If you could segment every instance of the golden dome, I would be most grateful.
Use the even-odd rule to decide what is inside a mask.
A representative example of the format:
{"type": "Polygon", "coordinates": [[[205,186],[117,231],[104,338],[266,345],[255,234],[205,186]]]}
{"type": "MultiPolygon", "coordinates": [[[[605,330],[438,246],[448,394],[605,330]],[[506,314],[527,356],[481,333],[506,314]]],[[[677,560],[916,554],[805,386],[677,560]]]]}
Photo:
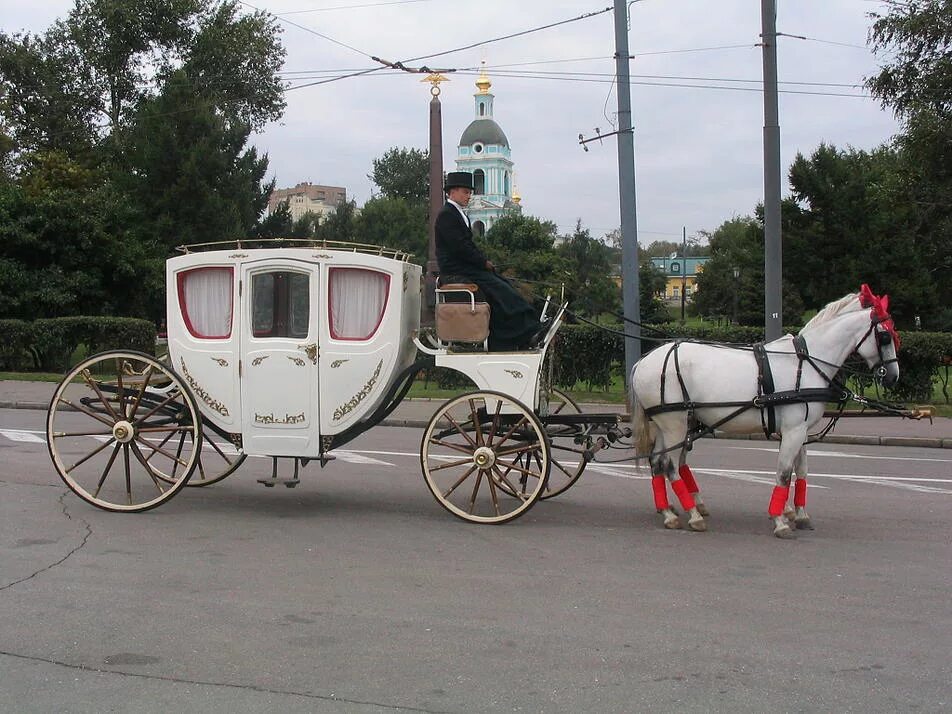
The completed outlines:
{"type": "Polygon", "coordinates": [[[485,62],[483,60],[479,76],[476,81],[476,86],[479,90],[479,94],[488,94],[492,84],[486,71],[485,62]]]}
{"type": "Polygon", "coordinates": [[[516,205],[520,204],[521,200],[521,196],[515,188],[514,187],[513,193],[511,199],[516,205]]]}

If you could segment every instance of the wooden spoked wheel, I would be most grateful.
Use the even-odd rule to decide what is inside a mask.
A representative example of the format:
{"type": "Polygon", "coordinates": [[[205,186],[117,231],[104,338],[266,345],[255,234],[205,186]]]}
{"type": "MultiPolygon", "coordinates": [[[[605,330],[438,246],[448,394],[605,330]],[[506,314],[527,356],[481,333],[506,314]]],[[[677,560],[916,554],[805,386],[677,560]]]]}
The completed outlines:
{"type": "MultiPolygon", "coordinates": [[[[213,430],[203,420],[202,429],[202,441],[199,459],[193,472],[186,485],[190,487],[202,487],[211,485],[219,482],[236,471],[248,456],[235,447],[230,441],[213,430]]],[[[157,477],[169,483],[176,481],[180,475],[180,469],[176,468],[177,464],[172,463],[172,473],[165,473],[149,460],[157,477]]],[[[176,451],[184,446],[179,442],[191,441],[191,431],[183,431],[174,436],[169,442],[172,449],[176,451]]]]}
{"type": "Polygon", "coordinates": [[[187,483],[187,487],[202,487],[211,485],[222,480],[236,471],[248,456],[237,448],[227,439],[212,430],[204,422],[203,426],[201,455],[194,472],[187,483]]]}
{"type": "Polygon", "coordinates": [[[109,511],[136,512],[154,508],[174,496],[188,481],[200,458],[202,443],[201,417],[194,398],[174,371],[153,357],[139,352],[118,350],[98,354],[83,361],[69,372],[54,392],[47,418],[47,438],[50,454],[57,472],[70,489],[87,502],[109,511]]]}
{"type": "Polygon", "coordinates": [[[525,513],[543,493],[549,473],[550,461],[548,438],[538,418],[520,402],[497,392],[477,391],[449,400],[438,409],[427,426],[421,446],[421,463],[427,485],[438,502],[457,517],[471,522],[497,524],[507,522],[525,513]]]}
{"type": "MultiPolygon", "coordinates": [[[[582,455],[588,446],[590,426],[582,424],[569,424],[547,423],[545,428],[551,443],[551,471],[547,485],[539,500],[551,498],[563,493],[576,483],[582,474],[587,463],[582,455]]],[[[582,410],[574,400],[566,394],[558,390],[552,390],[549,395],[548,415],[562,415],[581,414],[582,410]]]]}

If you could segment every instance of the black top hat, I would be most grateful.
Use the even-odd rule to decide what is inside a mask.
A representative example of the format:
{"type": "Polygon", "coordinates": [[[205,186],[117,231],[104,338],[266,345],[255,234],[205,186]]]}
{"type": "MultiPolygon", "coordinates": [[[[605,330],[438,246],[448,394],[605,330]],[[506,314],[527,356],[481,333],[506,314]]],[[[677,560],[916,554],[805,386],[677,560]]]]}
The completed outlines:
{"type": "Polygon", "coordinates": [[[458,171],[456,172],[449,172],[446,176],[444,187],[444,191],[448,191],[453,188],[458,187],[472,189],[474,189],[473,176],[471,173],[467,172],[458,171]]]}

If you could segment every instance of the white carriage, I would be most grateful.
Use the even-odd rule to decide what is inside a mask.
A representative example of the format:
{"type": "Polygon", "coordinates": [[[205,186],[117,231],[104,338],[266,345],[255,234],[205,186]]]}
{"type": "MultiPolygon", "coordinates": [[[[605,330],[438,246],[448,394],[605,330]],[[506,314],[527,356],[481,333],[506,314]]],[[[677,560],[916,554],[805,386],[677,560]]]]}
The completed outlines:
{"type": "Polygon", "coordinates": [[[421,447],[421,464],[427,485],[439,503],[459,517],[472,522],[501,523],[521,515],[539,499],[555,496],[573,484],[603,440],[590,436],[591,423],[568,398],[548,388],[546,356],[565,307],[552,316],[550,330],[537,350],[490,354],[477,345],[461,345],[453,334],[419,336],[423,270],[398,251],[349,243],[282,240],[188,246],[167,262],[168,358],[162,359],[129,350],[107,351],[84,360],[67,374],[54,393],[46,423],[51,456],[60,476],[77,495],[96,506],[113,511],[143,511],[163,503],[187,485],[210,485],[233,473],[248,455],[272,457],[272,477],[259,479],[265,486],[298,484],[300,465],[333,459],[331,452],[384,419],[402,399],[419,370],[434,364],[464,373],[478,388],[439,407],[426,428],[421,447]],[[292,460],[293,474],[279,478],[279,459],[292,460]]]}

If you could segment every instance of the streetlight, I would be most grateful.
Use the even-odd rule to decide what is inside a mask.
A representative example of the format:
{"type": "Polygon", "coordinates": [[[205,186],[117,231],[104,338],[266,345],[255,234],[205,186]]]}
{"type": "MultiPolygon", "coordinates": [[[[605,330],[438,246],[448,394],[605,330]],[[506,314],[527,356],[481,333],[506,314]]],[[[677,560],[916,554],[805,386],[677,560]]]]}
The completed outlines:
{"type": "Polygon", "coordinates": [[[734,281],[733,302],[733,311],[732,324],[737,324],[738,300],[738,295],[740,271],[739,267],[735,266],[732,269],[734,281]]]}

